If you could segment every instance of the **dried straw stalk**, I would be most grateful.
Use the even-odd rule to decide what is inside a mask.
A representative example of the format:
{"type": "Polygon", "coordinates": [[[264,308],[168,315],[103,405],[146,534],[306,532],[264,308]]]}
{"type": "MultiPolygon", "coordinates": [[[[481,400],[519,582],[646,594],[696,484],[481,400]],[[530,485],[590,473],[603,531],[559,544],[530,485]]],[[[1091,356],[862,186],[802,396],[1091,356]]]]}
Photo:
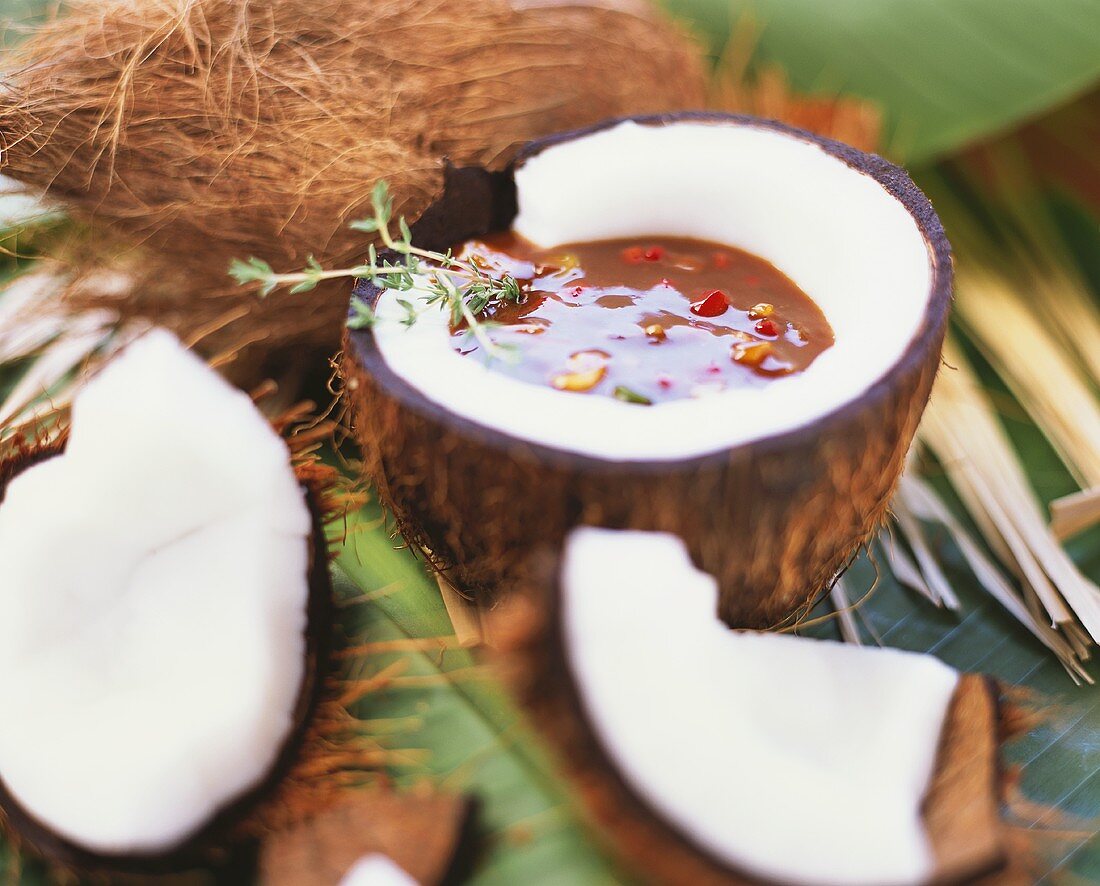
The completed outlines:
{"type": "Polygon", "coordinates": [[[1021,584],[1024,604],[1032,618],[1060,630],[1079,658],[1088,654],[1081,628],[1095,641],[1100,637],[1100,589],[1077,569],[1046,524],[1041,507],[987,396],[957,343],[950,339],[944,351],[948,367],[940,374],[929,410],[919,432],[921,441],[934,452],[989,545],[1021,584]]]}
{"type": "Polygon", "coordinates": [[[936,197],[951,209],[952,236],[965,258],[961,279],[973,271],[973,280],[960,279],[960,312],[966,317],[970,333],[1077,479],[1083,490],[1051,504],[1052,530],[1063,539],[1100,522],[1100,445],[1100,407],[1096,395],[1100,387],[1100,309],[1049,209],[1049,182],[1073,181],[1075,175],[1087,175],[1094,161],[1071,151],[1060,159],[1059,169],[1049,169],[1049,156],[1030,150],[1035,138],[1047,139],[1053,131],[1061,141],[1067,138],[1066,118],[1078,121],[1084,133],[1100,125],[1095,97],[1028,127],[1018,135],[974,149],[956,164],[967,179],[981,184],[988,220],[982,228],[948,191],[936,197]]]}
{"type": "MultiPolygon", "coordinates": [[[[928,550],[921,523],[937,523],[949,532],[977,581],[990,595],[1057,657],[1075,681],[1093,683],[1092,679],[1081,663],[1088,658],[1088,650],[1082,652],[1045,619],[1035,617],[1021,593],[926,481],[912,470],[903,477],[892,506],[910,544],[920,544],[928,550]]],[[[899,546],[892,546],[894,550],[889,559],[891,568],[898,581],[937,601],[930,588],[921,589],[921,584],[950,589],[943,571],[934,556],[922,561],[920,567],[905,558],[899,546]]],[[[957,610],[960,604],[955,599],[953,605],[946,601],[941,604],[957,610]]]]}
{"type": "MultiPolygon", "coordinates": [[[[959,273],[959,291],[966,294],[958,300],[958,312],[969,334],[1050,442],[1084,491],[1052,504],[1051,528],[1062,539],[1091,526],[1094,520],[1100,520],[1100,402],[1079,361],[1047,331],[1052,319],[1038,316],[1034,307],[1025,304],[1018,289],[1002,276],[970,265],[959,273]]],[[[1046,305],[1060,305],[1060,313],[1070,313],[1069,306],[1056,296],[1033,299],[1044,310],[1046,305]]],[[[1097,313],[1091,305],[1081,303],[1072,312],[1086,321],[1097,313]]],[[[1078,336],[1086,334],[1086,323],[1076,326],[1078,336]]],[[[1092,349],[1100,354],[1100,331],[1092,349]]],[[[1055,324],[1073,323],[1073,318],[1067,318],[1055,324]]]]}
{"type": "Polygon", "coordinates": [[[1054,447],[1069,470],[1083,487],[1100,486],[1100,403],[1083,374],[1067,352],[1046,331],[1047,325],[1022,300],[1018,291],[1004,277],[969,263],[960,269],[957,316],[964,323],[966,331],[1054,447]]]}

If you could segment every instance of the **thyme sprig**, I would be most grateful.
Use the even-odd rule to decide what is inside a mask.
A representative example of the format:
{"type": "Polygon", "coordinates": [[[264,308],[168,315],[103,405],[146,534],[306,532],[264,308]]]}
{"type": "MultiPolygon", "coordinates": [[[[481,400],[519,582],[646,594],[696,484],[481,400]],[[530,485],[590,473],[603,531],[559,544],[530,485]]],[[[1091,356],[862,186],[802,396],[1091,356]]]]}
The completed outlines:
{"type": "MultiPolygon", "coordinates": [[[[414,298],[397,297],[397,304],[406,312],[401,321],[405,326],[412,326],[426,309],[437,307],[448,312],[451,326],[463,326],[489,356],[501,356],[511,352],[511,346],[496,343],[487,332],[497,324],[481,318],[490,308],[507,303],[522,303],[526,296],[515,278],[506,274],[496,278],[474,260],[458,259],[449,249],[446,254],[413,246],[411,231],[404,217],[393,218],[393,202],[386,181],[379,181],[371,193],[373,216],[350,223],[351,229],[369,234],[376,234],[384,247],[400,257],[399,261],[380,261],[375,244],[370,244],[366,262],[349,268],[326,270],[311,255],[302,271],[277,274],[268,262],[253,257],[246,261],[234,260],[228,272],[241,285],[260,283],[260,295],[265,297],[277,289],[287,287],[292,295],[314,290],[322,281],[339,278],[364,278],[380,288],[415,294],[414,298]]],[[[374,309],[359,297],[354,297],[348,325],[354,329],[368,328],[378,321],[374,309]]]]}

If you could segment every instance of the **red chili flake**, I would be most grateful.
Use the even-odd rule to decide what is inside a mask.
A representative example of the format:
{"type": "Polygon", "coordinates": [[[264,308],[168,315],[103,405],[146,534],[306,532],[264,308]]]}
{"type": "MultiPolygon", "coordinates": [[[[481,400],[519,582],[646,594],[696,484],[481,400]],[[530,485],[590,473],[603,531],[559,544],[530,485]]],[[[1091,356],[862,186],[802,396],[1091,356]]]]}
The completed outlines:
{"type": "Polygon", "coordinates": [[[715,268],[724,269],[728,267],[730,260],[727,254],[720,252],[714,252],[712,258],[713,263],[715,268]]]}
{"type": "Polygon", "coordinates": [[[770,337],[777,337],[780,331],[777,325],[770,319],[765,318],[760,320],[756,323],[754,328],[759,334],[770,337]]]}
{"type": "Polygon", "coordinates": [[[746,286],[754,287],[760,285],[761,280],[760,280],[759,276],[753,275],[749,275],[744,278],[744,282],[746,286]]]}
{"type": "Polygon", "coordinates": [[[726,294],[721,290],[707,290],[700,301],[693,303],[690,307],[691,312],[699,316],[708,317],[716,317],[725,313],[729,306],[726,294]]]}
{"type": "Polygon", "coordinates": [[[621,256],[624,261],[631,264],[641,264],[645,259],[645,250],[640,246],[633,246],[622,250],[621,256]]]}
{"type": "Polygon", "coordinates": [[[584,287],[578,286],[572,289],[571,293],[574,297],[578,297],[582,295],[584,291],[584,287]]]}
{"type": "Polygon", "coordinates": [[[672,379],[664,375],[662,375],[657,377],[657,383],[660,388],[664,390],[672,389],[673,383],[672,379]]]}
{"type": "Polygon", "coordinates": [[[648,262],[656,262],[661,260],[664,258],[665,252],[663,248],[659,246],[650,246],[643,251],[644,260],[648,262]]]}

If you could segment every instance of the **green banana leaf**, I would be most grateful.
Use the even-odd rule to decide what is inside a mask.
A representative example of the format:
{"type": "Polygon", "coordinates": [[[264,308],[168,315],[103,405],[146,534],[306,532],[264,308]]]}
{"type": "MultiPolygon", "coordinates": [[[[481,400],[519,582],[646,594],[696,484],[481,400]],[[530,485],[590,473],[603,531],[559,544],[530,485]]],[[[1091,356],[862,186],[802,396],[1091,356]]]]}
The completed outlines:
{"type": "Polygon", "coordinates": [[[848,93],[869,98],[884,111],[888,124],[888,154],[909,163],[922,163],[1010,127],[1066,101],[1093,87],[1100,78],[1100,5],[1093,0],[787,0],[663,0],[670,10],[693,21],[720,52],[732,30],[748,16],[760,30],[758,61],[778,64],[788,73],[795,88],[806,92],[848,93]]]}
{"type": "MultiPolygon", "coordinates": [[[[371,656],[365,677],[395,666],[400,671],[392,687],[369,694],[359,705],[358,715],[368,721],[406,725],[404,730],[386,734],[389,745],[419,761],[391,767],[396,782],[410,784],[426,779],[477,798],[477,865],[471,882],[481,884],[612,884],[620,878],[579,822],[569,793],[560,781],[546,753],[506,693],[468,650],[451,648],[395,652],[371,656]],[[429,684],[419,688],[400,684],[407,677],[429,684]]],[[[350,520],[346,541],[336,562],[337,590],[346,599],[368,596],[364,603],[344,607],[344,628],[356,643],[453,637],[453,632],[437,585],[407,550],[397,550],[376,509],[370,506],[350,520]]]]}

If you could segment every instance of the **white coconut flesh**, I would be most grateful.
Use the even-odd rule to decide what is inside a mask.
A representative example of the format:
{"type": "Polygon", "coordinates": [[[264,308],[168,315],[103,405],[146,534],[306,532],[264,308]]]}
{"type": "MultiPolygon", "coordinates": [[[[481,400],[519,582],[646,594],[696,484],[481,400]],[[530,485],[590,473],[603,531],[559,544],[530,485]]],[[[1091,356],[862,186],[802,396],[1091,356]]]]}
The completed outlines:
{"type": "Polygon", "coordinates": [[[417,886],[417,881],[391,859],[379,853],[372,853],[358,860],[341,880],[340,886],[417,886]]]}
{"type": "Polygon", "coordinates": [[[547,148],[522,164],[515,174],[519,210],[513,229],[539,246],[650,235],[697,238],[739,247],[766,259],[796,282],[820,307],[835,332],[835,343],[802,372],[759,387],[730,389],[695,400],[675,400],[644,408],[603,397],[564,392],[513,379],[453,350],[443,312],[428,311],[409,329],[399,322],[404,313],[396,301],[409,293],[385,292],[380,299],[376,341],[387,366],[430,400],[487,428],[575,453],[618,460],[670,460],[696,456],[804,426],[859,396],[896,364],[919,330],[930,296],[933,258],[912,214],[879,183],[805,139],[752,124],[684,122],[658,126],[629,122],[547,148]]]}
{"type": "Polygon", "coordinates": [[[311,516],[285,446],[248,397],[232,388],[168,333],[156,329],[133,344],[82,389],[73,405],[71,435],[64,453],[15,476],[0,507],[0,707],[0,778],[22,808],[50,830],[86,849],[103,854],[154,854],[174,849],[237,797],[264,779],[288,738],[305,671],[311,516]]]}
{"type": "Polygon", "coordinates": [[[590,726],[626,782],[660,818],[727,866],[784,883],[883,886],[926,883],[936,864],[921,819],[921,805],[933,772],[941,731],[959,675],[931,656],[774,634],[731,631],[717,619],[717,583],[694,568],[681,541],[672,535],[581,528],[568,539],[561,579],[563,636],[568,661],[590,726]]]}

